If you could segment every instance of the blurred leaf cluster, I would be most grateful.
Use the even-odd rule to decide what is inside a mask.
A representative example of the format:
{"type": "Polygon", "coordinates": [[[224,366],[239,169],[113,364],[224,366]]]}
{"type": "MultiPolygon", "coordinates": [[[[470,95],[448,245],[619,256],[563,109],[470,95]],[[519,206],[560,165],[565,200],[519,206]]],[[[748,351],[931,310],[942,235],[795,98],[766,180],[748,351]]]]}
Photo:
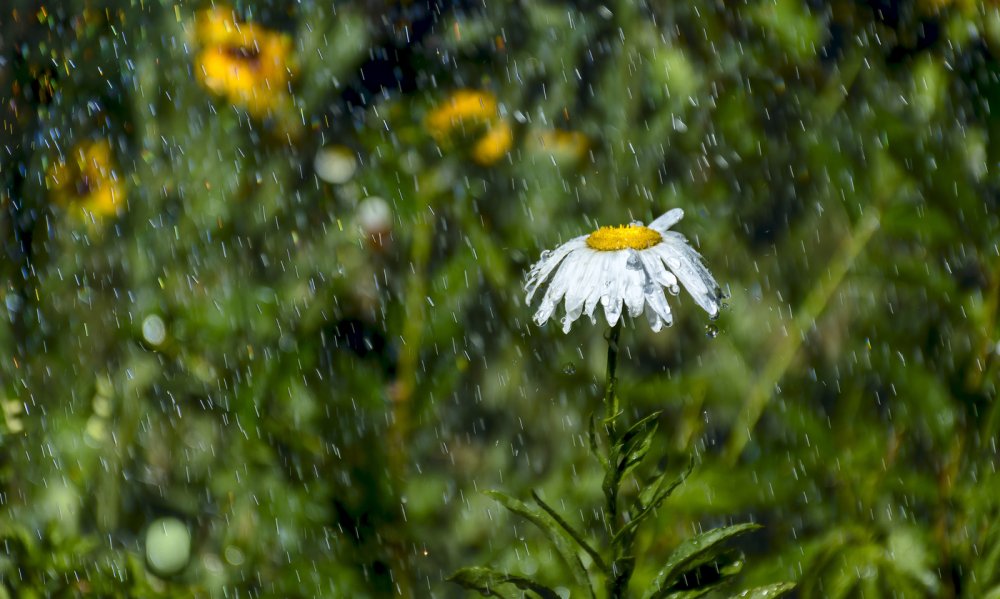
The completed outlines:
{"type": "Polygon", "coordinates": [[[0,596],[464,596],[446,577],[460,567],[489,562],[507,580],[538,579],[565,596],[559,552],[480,491],[502,487],[514,497],[540,496],[578,529],[600,528],[602,470],[586,458],[587,415],[600,408],[603,373],[602,327],[534,328],[521,293],[522,274],[541,250],[600,225],[648,219],[674,206],[686,209],[685,229],[728,292],[728,310],[712,325],[681,297],[674,327],[657,335],[637,326],[624,334],[620,387],[634,421],[658,411],[651,451],[676,473],[694,452],[699,464],[635,537],[637,589],[649,587],[667,561],[702,531],[750,521],[764,526],[734,543],[746,558],[739,589],[794,580],[798,597],[1000,597],[1000,482],[997,477],[1000,262],[1000,6],[964,0],[803,0],[652,2],[233,2],[12,2],[0,19],[0,596]],[[471,93],[484,112],[456,110],[471,93]]]}

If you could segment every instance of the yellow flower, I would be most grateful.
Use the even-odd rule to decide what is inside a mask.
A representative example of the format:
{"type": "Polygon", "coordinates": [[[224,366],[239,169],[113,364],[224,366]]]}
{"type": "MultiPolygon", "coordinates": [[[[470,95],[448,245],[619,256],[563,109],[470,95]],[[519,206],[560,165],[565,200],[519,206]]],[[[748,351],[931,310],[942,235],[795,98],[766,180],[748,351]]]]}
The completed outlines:
{"type": "MultiPolygon", "coordinates": [[[[927,15],[938,15],[953,6],[957,8],[960,14],[969,15],[975,14],[976,10],[980,8],[981,3],[976,0],[918,0],[917,5],[921,12],[927,15]]],[[[989,4],[996,4],[995,0],[989,4]]]]}
{"type": "Polygon", "coordinates": [[[125,193],[123,184],[114,170],[111,153],[111,146],[106,140],[82,142],[75,146],[67,158],[59,160],[48,169],[45,180],[51,198],[54,202],[69,206],[78,206],[85,215],[106,216],[116,214],[124,204],[125,193]]]}
{"type": "Polygon", "coordinates": [[[472,148],[472,156],[474,161],[483,166],[489,166],[505,156],[513,144],[513,133],[509,123],[502,121],[489,129],[484,136],[479,139],[472,148]]]}
{"type": "Polygon", "coordinates": [[[242,105],[255,116],[263,116],[287,100],[287,86],[293,71],[290,61],[292,41],[289,36],[269,30],[253,23],[237,23],[228,9],[217,8],[200,12],[197,18],[196,33],[198,41],[202,47],[197,59],[196,76],[206,88],[234,104],[242,105]]]}
{"type": "Polygon", "coordinates": [[[586,135],[578,131],[570,131],[558,129],[540,131],[531,137],[536,141],[533,149],[539,152],[550,155],[558,162],[575,162],[581,160],[587,153],[590,148],[590,141],[586,135]]]}
{"type": "Polygon", "coordinates": [[[488,92],[467,89],[457,91],[450,96],[447,101],[430,112],[424,122],[432,135],[440,140],[448,137],[456,129],[461,128],[463,133],[468,133],[479,136],[472,145],[471,156],[474,161],[483,166],[489,166],[507,154],[513,144],[513,131],[510,125],[498,115],[496,97],[488,92]],[[465,126],[472,126],[472,131],[465,131],[465,126]]]}
{"type": "Polygon", "coordinates": [[[495,97],[492,93],[475,90],[459,90],[452,94],[446,102],[433,110],[426,119],[426,124],[431,133],[437,136],[447,135],[452,129],[469,121],[476,123],[487,123],[497,118],[497,102],[495,97]]]}

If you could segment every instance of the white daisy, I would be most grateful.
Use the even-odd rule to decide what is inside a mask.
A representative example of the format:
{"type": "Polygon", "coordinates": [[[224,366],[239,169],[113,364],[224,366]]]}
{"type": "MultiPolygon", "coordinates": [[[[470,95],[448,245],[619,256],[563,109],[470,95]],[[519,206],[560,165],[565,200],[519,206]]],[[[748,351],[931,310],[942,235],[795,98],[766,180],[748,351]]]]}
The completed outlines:
{"type": "Polygon", "coordinates": [[[564,333],[584,313],[596,324],[594,313],[598,303],[602,304],[608,325],[617,325],[625,305],[631,317],[637,317],[645,311],[653,332],[672,324],[671,310],[663,293],[664,287],[674,295],[679,293],[678,280],[698,304],[714,318],[718,315],[720,307],[720,288],[698,254],[682,234],[668,230],[683,217],[683,209],[672,209],[646,226],[639,223],[615,227],[602,227],[593,233],[575,238],[551,251],[543,252],[540,259],[529,271],[525,288],[528,305],[543,283],[548,285],[534,320],[540,327],[552,316],[561,300],[565,299],[565,315],[562,320],[564,333]]]}

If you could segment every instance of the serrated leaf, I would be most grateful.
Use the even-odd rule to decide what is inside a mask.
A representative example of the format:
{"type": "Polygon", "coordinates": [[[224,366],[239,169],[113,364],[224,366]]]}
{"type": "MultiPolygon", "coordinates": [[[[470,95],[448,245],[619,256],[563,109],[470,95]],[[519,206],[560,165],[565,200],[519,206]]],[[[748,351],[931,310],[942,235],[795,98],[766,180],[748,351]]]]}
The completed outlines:
{"type": "Polygon", "coordinates": [[[516,499],[498,491],[490,491],[485,493],[510,511],[523,517],[531,522],[543,532],[552,544],[570,571],[575,583],[579,586],[586,589],[591,597],[595,596],[588,575],[576,550],[574,541],[559,525],[551,516],[542,510],[531,507],[516,499]]]}
{"type": "Polygon", "coordinates": [[[665,597],[673,585],[688,571],[709,562],[726,550],[725,542],[754,530],[761,528],[759,524],[745,523],[727,527],[713,529],[682,542],[669,558],[666,564],[660,571],[654,580],[650,588],[644,595],[644,599],[657,599],[665,597]]]}
{"type": "Polygon", "coordinates": [[[475,590],[485,596],[499,597],[505,599],[519,597],[520,593],[506,593],[500,588],[504,585],[510,584],[522,590],[531,591],[537,594],[544,599],[560,599],[558,594],[546,586],[523,577],[507,574],[485,567],[468,567],[456,571],[448,580],[471,590],[475,590]]]}
{"type": "Polygon", "coordinates": [[[732,599],[775,599],[784,595],[792,591],[797,586],[793,583],[776,583],[746,590],[732,596],[732,599]]]}

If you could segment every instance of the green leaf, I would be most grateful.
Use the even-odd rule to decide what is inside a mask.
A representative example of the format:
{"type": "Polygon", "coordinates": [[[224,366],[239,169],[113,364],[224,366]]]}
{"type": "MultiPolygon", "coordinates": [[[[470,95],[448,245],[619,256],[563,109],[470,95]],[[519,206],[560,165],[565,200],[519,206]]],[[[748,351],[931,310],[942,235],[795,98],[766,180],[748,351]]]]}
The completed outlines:
{"type": "Polygon", "coordinates": [[[792,591],[797,586],[793,583],[776,583],[743,591],[737,594],[732,596],[732,599],[775,599],[784,595],[792,591]]]}
{"type": "Polygon", "coordinates": [[[652,439],[658,426],[656,420],[661,412],[655,412],[640,420],[630,427],[623,435],[612,451],[612,462],[617,469],[619,478],[623,478],[636,467],[640,464],[647,454],[652,444],[652,439]]]}
{"type": "Polygon", "coordinates": [[[587,589],[590,596],[595,596],[588,575],[576,551],[574,541],[549,514],[543,511],[529,506],[518,500],[498,491],[490,491],[485,493],[512,512],[525,518],[537,526],[545,534],[569,569],[576,584],[587,589]]]}
{"type": "MultiPolygon", "coordinates": [[[[639,495],[640,512],[656,508],[681,484],[685,481],[692,471],[694,466],[693,456],[684,471],[670,482],[664,486],[668,478],[666,471],[662,472],[649,484],[643,488],[639,495]]],[[[634,517],[643,515],[641,513],[637,513],[634,517]]]]}
{"type": "Polygon", "coordinates": [[[636,560],[634,556],[623,556],[615,560],[611,572],[614,577],[613,585],[615,589],[620,589],[617,593],[613,593],[612,596],[624,596],[627,590],[629,580],[630,580],[635,567],[636,560]]]}
{"type": "Polygon", "coordinates": [[[660,473],[641,490],[636,506],[630,510],[630,520],[615,535],[612,542],[613,546],[634,535],[640,524],[681,484],[685,481],[692,471],[694,463],[691,459],[686,469],[665,485],[669,474],[665,471],[660,473]]]}
{"type": "Polygon", "coordinates": [[[608,465],[606,460],[600,449],[598,438],[596,431],[596,421],[595,416],[592,412],[589,418],[588,433],[589,447],[592,453],[598,460],[604,469],[608,470],[608,465]]]}
{"type": "Polygon", "coordinates": [[[672,592],[666,595],[663,599],[695,599],[706,595],[715,591],[728,582],[725,578],[697,588],[680,590],[672,592]]]}
{"type": "Polygon", "coordinates": [[[526,591],[532,591],[544,599],[560,599],[558,594],[550,588],[526,578],[499,572],[490,568],[482,567],[469,567],[460,569],[447,579],[468,589],[476,591],[487,597],[513,598],[520,597],[521,593],[505,592],[499,587],[509,584],[526,591]]]}
{"type": "Polygon", "coordinates": [[[667,563],[660,571],[654,580],[650,588],[644,595],[644,599],[657,599],[666,597],[674,584],[687,572],[713,560],[725,550],[725,542],[754,530],[761,528],[759,524],[746,523],[727,527],[714,529],[686,540],[680,544],[668,559],[667,563]]]}
{"type": "Polygon", "coordinates": [[[600,570],[604,571],[607,569],[601,556],[586,541],[581,534],[577,531],[551,507],[546,504],[535,491],[532,491],[532,496],[538,505],[555,520],[576,543],[582,549],[589,554],[600,570]]]}

